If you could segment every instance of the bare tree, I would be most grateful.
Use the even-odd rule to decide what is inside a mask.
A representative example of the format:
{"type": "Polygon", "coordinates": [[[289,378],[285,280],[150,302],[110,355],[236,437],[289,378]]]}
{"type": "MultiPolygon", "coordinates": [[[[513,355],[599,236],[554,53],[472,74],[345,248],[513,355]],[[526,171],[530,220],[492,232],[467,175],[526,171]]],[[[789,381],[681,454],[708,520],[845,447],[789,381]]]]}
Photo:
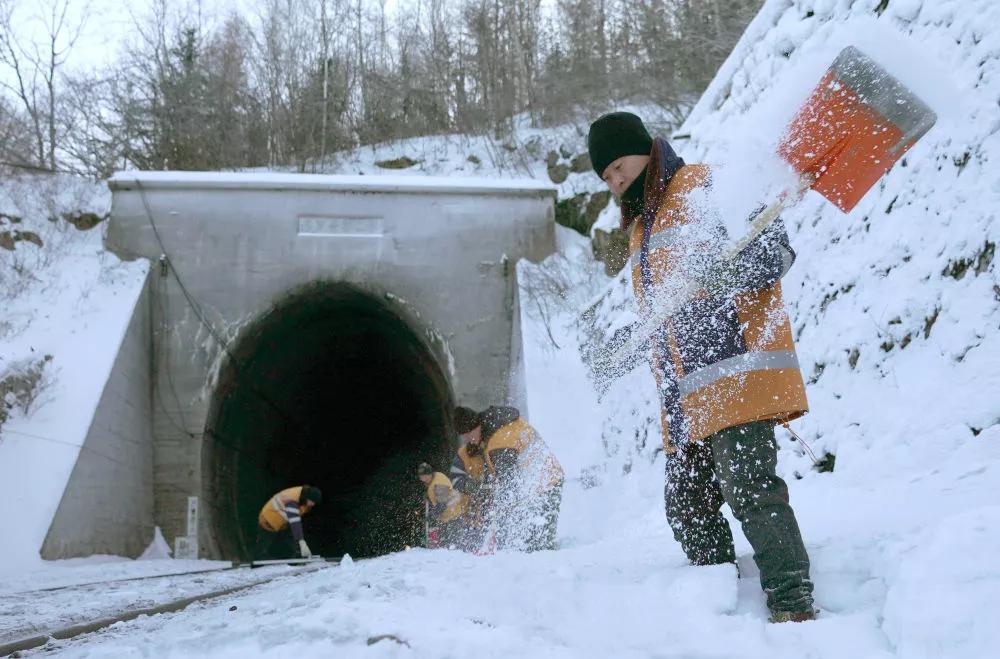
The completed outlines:
{"type": "Polygon", "coordinates": [[[29,123],[15,105],[0,96],[0,165],[19,167],[31,164],[32,143],[29,123]]]}
{"type": "Polygon", "coordinates": [[[39,167],[74,167],[101,174],[120,167],[167,168],[294,167],[301,171],[322,168],[332,152],[353,146],[434,133],[487,133],[499,159],[509,158],[515,118],[525,112],[535,124],[557,125],[628,102],[652,102],[680,120],[707,84],[762,0],[557,0],[543,5],[542,0],[408,0],[389,12],[385,0],[256,0],[251,14],[206,18],[200,0],[151,0],[134,19],[133,29],[112,67],[94,74],[69,76],[62,70],[83,26],[67,0],[42,0],[32,17],[40,27],[36,37],[14,27],[27,11],[14,0],[0,0],[0,65],[4,70],[0,101],[0,149],[39,167]]]}
{"type": "Polygon", "coordinates": [[[2,82],[3,87],[18,99],[30,124],[34,139],[34,159],[39,166],[58,169],[57,152],[60,145],[59,123],[57,107],[60,99],[62,69],[85,26],[89,13],[89,4],[85,4],[76,18],[70,19],[70,0],[43,0],[36,9],[31,21],[40,25],[44,34],[38,37],[26,36],[26,31],[17,27],[15,13],[18,6],[10,0],[0,0],[0,61],[12,76],[14,82],[2,82]]]}

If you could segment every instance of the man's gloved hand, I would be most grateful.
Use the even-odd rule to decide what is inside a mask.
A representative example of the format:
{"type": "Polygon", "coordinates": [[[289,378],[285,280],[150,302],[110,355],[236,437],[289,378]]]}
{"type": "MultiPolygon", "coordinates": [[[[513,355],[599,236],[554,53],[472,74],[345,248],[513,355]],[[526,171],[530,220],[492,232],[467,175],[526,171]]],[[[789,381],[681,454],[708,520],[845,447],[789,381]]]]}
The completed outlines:
{"type": "Polygon", "coordinates": [[[307,559],[312,558],[312,553],[309,548],[305,540],[299,540],[299,550],[302,557],[307,559]]]}

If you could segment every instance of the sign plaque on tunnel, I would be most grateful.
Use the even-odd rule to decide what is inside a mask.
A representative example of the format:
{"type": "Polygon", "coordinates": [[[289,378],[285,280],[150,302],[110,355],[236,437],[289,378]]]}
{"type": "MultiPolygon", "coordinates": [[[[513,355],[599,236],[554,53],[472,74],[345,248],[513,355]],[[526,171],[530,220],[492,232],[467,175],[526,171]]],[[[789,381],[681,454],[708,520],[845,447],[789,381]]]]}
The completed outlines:
{"type": "Polygon", "coordinates": [[[189,496],[187,499],[187,535],[191,537],[196,537],[198,533],[198,496],[189,496]]]}
{"type": "Polygon", "coordinates": [[[303,215],[298,218],[298,236],[362,238],[380,238],[384,236],[384,217],[336,216],[321,216],[303,215]]]}

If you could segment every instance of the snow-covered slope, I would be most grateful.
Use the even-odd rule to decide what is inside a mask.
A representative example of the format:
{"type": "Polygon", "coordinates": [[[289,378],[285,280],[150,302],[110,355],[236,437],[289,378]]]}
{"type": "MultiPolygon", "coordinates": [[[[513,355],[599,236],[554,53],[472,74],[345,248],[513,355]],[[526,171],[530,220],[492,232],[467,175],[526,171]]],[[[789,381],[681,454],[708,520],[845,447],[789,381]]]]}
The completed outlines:
{"type": "Polygon", "coordinates": [[[146,274],[146,263],[123,263],[102,248],[101,225],[91,226],[107,213],[109,197],[105,184],[68,177],[28,177],[0,180],[0,212],[6,218],[0,229],[37,234],[42,246],[24,240],[16,242],[14,250],[0,250],[0,275],[4,288],[0,295],[0,381],[17,384],[18,375],[36,370],[40,375],[33,393],[20,394],[19,386],[7,392],[9,417],[0,428],[0,518],[5,522],[0,538],[0,578],[40,563],[39,552],[87,433],[146,274]],[[65,214],[86,230],[73,228],[65,214]]]}
{"type": "MultiPolygon", "coordinates": [[[[993,0],[925,1],[768,0],[678,135],[675,145],[688,162],[707,162],[717,169],[716,192],[721,206],[744,216],[780,178],[781,162],[771,155],[786,124],[840,49],[856,44],[930,102],[940,117],[936,125],[848,216],[814,193],[784,215],[799,258],[783,285],[808,386],[811,413],[793,425],[818,455],[835,454],[834,473],[816,473],[804,448],[782,433],[781,472],[791,483],[793,501],[814,561],[818,603],[827,611],[877,620],[892,648],[902,656],[986,656],[998,636],[981,615],[1000,588],[1000,575],[986,548],[997,544],[1000,456],[1000,282],[994,251],[1000,236],[1000,104],[1000,9],[993,0]]],[[[628,438],[646,435],[646,420],[656,410],[635,372],[614,386],[603,404],[603,441],[619,451],[637,451],[628,438]]],[[[603,300],[604,326],[615,326],[617,309],[627,306],[627,276],[603,300]]]]}
{"type": "MultiPolygon", "coordinates": [[[[514,118],[507,134],[501,137],[466,134],[426,136],[376,144],[338,153],[324,163],[310,163],[309,171],[347,175],[381,176],[388,175],[427,175],[464,177],[521,178],[530,177],[558,184],[560,199],[565,200],[574,196],[606,191],[603,183],[594,176],[586,155],[586,136],[591,118],[581,115],[577,120],[561,125],[543,128],[532,126],[529,115],[523,114],[514,118]]],[[[652,130],[669,131],[672,127],[670,116],[660,108],[646,104],[621,107],[642,115],[652,130]]],[[[604,229],[614,213],[602,216],[604,229]]]]}

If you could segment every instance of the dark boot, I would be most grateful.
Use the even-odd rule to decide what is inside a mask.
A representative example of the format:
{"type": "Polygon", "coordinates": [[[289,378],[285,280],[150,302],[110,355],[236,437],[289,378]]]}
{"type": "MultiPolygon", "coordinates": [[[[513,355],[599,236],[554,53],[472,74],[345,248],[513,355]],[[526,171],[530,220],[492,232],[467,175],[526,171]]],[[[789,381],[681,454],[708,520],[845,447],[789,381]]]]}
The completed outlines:
{"type": "Polygon", "coordinates": [[[802,622],[815,620],[818,613],[814,610],[808,610],[810,611],[796,612],[774,611],[771,615],[768,621],[772,623],[795,622],[802,622]]]}
{"type": "Polygon", "coordinates": [[[809,575],[809,561],[793,511],[789,504],[787,485],[776,475],[777,449],[773,422],[756,422],[720,431],[705,441],[711,446],[721,490],[754,550],[754,559],[760,571],[760,578],[770,611],[780,618],[786,613],[808,616],[813,612],[812,585],[809,575]]]}
{"type": "Polygon", "coordinates": [[[733,539],[728,523],[720,511],[724,498],[714,472],[714,459],[710,448],[704,443],[691,442],[675,452],[667,455],[665,494],[666,515],[675,539],[680,543],[690,561],[696,565],[711,565],[736,561],[733,539]]]}

